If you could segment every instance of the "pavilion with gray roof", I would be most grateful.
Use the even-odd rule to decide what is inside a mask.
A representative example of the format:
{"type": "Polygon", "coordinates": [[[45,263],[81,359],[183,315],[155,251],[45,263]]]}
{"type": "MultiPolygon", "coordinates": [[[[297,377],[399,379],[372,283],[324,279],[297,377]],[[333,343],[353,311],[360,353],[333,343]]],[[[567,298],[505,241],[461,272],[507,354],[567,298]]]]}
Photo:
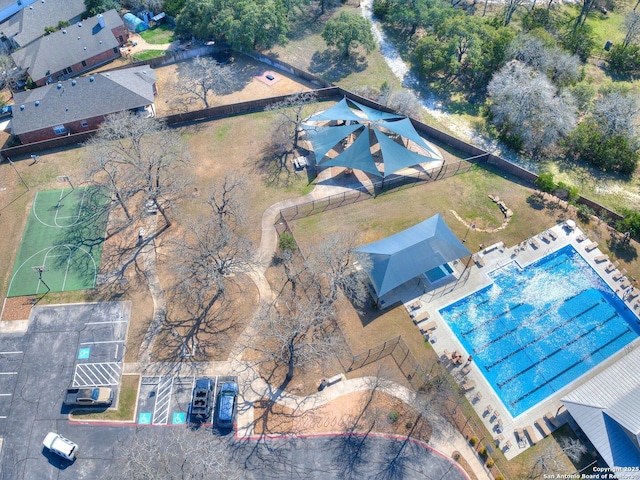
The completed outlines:
{"type": "Polygon", "coordinates": [[[472,254],[449,228],[439,213],[429,219],[391,236],[358,248],[354,249],[355,256],[364,258],[363,264],[368,270],[369,278],[378,300],[396,288],[413,279],[440,266],[461,258],[469,256],[472,254]]]}
{"type": "Polygon", "coordinates": [[[610,467],[640,467],[640,349],[636,348],[623,356],[618,361],[572,391],[561,400],[571,415],[610,467]]]}

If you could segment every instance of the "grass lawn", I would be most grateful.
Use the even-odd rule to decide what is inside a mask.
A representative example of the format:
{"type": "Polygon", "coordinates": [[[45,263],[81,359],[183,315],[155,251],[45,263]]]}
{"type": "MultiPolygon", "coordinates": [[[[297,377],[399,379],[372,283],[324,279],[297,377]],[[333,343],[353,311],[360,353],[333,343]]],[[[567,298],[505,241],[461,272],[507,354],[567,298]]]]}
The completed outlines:
{"type": "Polygon", "coordinates": [[[174,41],[174,30],[168,26],[163,24],[150,29],[144,31],[140,33],[140,36],[147,42],[151,44],[163,44],[170,43],[174,41]]]}
{"type": "Polygon", "coordinates": [[[121,378],[120,388],[118,394],[118,401],[117,408],[113,409],[108,409],[101,412],[86,413],[81,410],[77,410],[69,417],[73,420],[80,421],[92,420],[97,421],[101,420],[116,421],[133,421],[135,413],[137,402],[139,383],[140,377],[137,375],[123,375],[121,378]]]}
{"type": "Polygon", "coordinates": [[[146,61],[155,58],[163,56],[165,54],[165,50],[144,50],[132,56],[137,60],[140,61],[146,61]]]}

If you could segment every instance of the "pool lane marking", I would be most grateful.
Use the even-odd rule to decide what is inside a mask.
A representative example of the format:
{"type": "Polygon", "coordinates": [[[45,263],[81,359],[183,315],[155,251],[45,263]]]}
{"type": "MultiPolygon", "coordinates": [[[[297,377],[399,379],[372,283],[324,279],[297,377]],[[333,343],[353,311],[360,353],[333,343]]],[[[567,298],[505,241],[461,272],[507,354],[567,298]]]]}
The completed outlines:
{"type": "MultiPolygon", "coordinates": [[[[620,316],[616,313],[614,315],[599,323],[593,327],[570,341],[564,346],[557,349],[538,362],[532,364],[523,370],[515,374],[506,380],[501,382],[496,382],[500,389],[501,388],[523,374],[560,352],[570,345],[571,345],[590,334],[594,331],[615,318],[620,316]]],[[[630,329],[627,327],[625,332],[622,335],[626,334],[630,329]]],[[[604,348],[604,346],[597,348],[599,349],[604,348]]],[[[587,357],[591,355],[590,353],[587,357]]]]}
{"type": "MultiPolygon", "coordinates": [[[[600,301],[599,302],[589,307],[585,310],[574,316],[555,326],[550,330],[532,340],[498,360],[489,365],[485,366],[488,371],[505,360],[515,355],[526,348],[551,335],[561,328],[572,322],[576,319],[602,304],[604,302],[600,301]]],[[[522,327],[523,326],[519,325],[500,336],[486,343],[474,351],[478,352],[484,350],[491,344],[504,338],[522,327]]],[[[525,324],[527,325],[535,323],[534,320],[525,324]]],[[[538,320],[542,315],[536,317],[538,320]]]]}
{"type": "Polygon", "coordinates": [[[611,344],[621,338],[628,333],[633,331],[627,327],[624,332],[620,334],[602,346],[600,346],[595,350],[585,355],[572,365],[566,368],[561,372],[557,374],[543,384],[528,392],[517,399],[513,401],[509,402],[512,406],[519,402],[525,398],[531,395],[559,377],[573,368],[577,365],[590,357],[595,353],[611,344]]]}

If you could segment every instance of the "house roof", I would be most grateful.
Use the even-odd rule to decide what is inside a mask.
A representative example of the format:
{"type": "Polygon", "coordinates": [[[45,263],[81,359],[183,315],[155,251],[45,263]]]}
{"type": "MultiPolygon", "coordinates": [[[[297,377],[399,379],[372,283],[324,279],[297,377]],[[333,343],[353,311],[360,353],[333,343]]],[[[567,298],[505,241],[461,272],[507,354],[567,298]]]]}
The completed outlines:
{"type": "Polygon", "coordinates": [[[470,255],[470,251],[464,246],[447,225],[441,215],[438,214],[405,230],[373,243],[358,248],[353,251],[358,255],[364,255],[368,257],[370,266],[369,275],[372,284],[378,296],[381,297],[395,288],[424,273],[448,262],[470,255]]]}
{"type": "Polygon", "coordinates": [[[45,78],[68,67],[107,51],[119,47],[119,41],[115,37],[111,30],[124,24],[115,10],[110,10],[102,14],[106,27],[100,28],[98,16],[91,17],[83,21],[34,41],[12,54],[14,61],[19,67],[28,71],[30,77],[35,81],[45,78]]]}
{"type": "Polygon", "coordinates": [[[13,134],[18,135],[81,120],[147,106],[154,102],[154,84],[156,80],[155,72],[147,65],[99,73],[70,80],[50,84],[31,90],[14,94],[15,104],[13,108],[13,134]]]}
{"type": "Polygon", "coordinates": [[[0,31],[6,38],[13,38],[17,45],[22,47],[43,36],[45,27],[56,27],[60,21],[69,21],[78,17],[85,12],[86,8],[83,0],[46,0],[45,2],[38,1],[21,10],[10,18],[0,24],[0,31]]]}
{"type": "Polygon", "coordinates": [[[640,371],[640,349],[635,349],[606,369],[571,392],[562,400],[569,412],[610,467],[619,466],[640,466],[640,450],[628,436],[634,436],[636,440],[640,439],[640,371]]]}

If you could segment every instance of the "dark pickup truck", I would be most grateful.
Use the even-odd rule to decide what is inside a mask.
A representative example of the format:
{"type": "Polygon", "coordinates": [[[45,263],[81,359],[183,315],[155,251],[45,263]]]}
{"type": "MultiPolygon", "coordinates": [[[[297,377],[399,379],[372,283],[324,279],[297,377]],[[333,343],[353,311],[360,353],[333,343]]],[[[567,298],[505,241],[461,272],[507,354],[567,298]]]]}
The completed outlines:
{"type": "Polygon", "coordinates": [[[192,395],[190,411],[191,415],[203,419],[207,419],[211,414],[211,399],[213,391],[213,380],[209,378],[201,378],[196,380],[192,395]]]}
{"type": "Polygon", "coordinates": [[[92,388],[79,388],[67,389],[64,399],[64,405],[71,406],[110,406],[113,401],[114,392],[111,388],[103,387],[94,387],[92,388]]]}

